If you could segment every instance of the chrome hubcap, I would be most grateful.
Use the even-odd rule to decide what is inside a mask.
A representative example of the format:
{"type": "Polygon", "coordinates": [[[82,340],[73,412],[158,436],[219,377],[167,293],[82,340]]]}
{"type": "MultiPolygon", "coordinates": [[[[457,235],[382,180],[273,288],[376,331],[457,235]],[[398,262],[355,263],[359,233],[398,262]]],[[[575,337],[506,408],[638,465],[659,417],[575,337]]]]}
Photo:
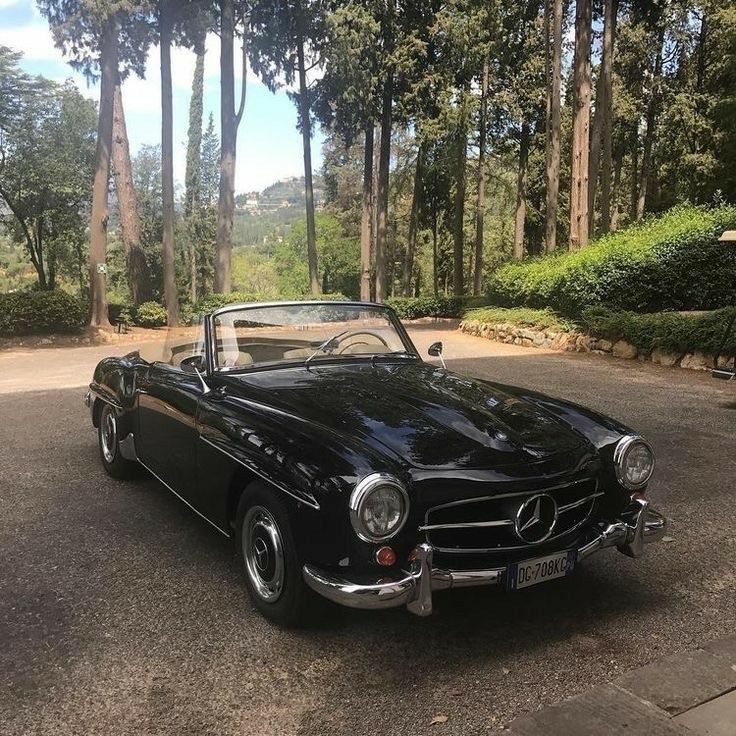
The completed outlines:
{"type": "Polygon", "coordinates": [[[265,601],[272,603],[279,599],[283,589],[285,572],[285,561],[282,537],[275,520],[269,511],[261,506],[255,506],[248,510],[243,525],[242,548],[247,574],[258,596],[265,601]]]}
{"type": "Polygon", "coordinates": [[[105,459],[108,463],[112,463],[115,457],[117,446],[117,431],[115,415],[112,409],[107,405],[103,411],[100,429],[101,448],[105,459]]]}

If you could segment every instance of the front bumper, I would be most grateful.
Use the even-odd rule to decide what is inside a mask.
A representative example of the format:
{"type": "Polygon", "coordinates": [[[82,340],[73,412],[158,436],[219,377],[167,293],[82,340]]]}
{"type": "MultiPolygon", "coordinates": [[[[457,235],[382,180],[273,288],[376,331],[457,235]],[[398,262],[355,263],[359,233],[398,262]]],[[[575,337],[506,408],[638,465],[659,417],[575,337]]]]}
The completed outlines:
{"type": "MultiPolygon", "coordinates": [[[[432,591],[452,588],[499,584],[505,580],[506,567],[477,570],[451,570],[434,568],[432,562],[433,553],[430,545],[423,543],[414,548],[411,565],[402,577],[388,580],[384,578],[372,584],[355,583],[307,564],[303,569],[303,575],[307,584],[319,594],[334,602],[348,607],[366,609],[382,609],[405,605],[413,613],[424,616],[432,614],[432,591]]],[[[661,540],[666,533],[667,523],[663,516],[649,507],[648,501],[637,498],[615,523],[601,523],[597,536],[577,549],[577,561],[582,560],[603,548],[615,546],[625,555],[636,558],[643,554],[645,544],[661,540]]]]}

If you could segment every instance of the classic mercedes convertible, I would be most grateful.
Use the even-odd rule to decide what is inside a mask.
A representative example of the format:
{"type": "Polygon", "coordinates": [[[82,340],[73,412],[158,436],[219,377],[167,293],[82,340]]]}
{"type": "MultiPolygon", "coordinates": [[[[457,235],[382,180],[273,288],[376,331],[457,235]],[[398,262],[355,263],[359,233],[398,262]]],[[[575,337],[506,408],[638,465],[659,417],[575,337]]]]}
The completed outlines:
{"type": "Polygon", "coordinates": [[[263,616],[290,626],[306,620],[325,599],[350,607],[374,609],[402,606],[423,617],[432,612],[434,591],[465,586],[503,585],[509,592],[572,574],[580,561],[608,546],[634,558],[665,534],[666,519],[651,508],[645,492],[655,466],[652,449],[644,438],[614,420],[577,405],[519,388],[467,377],[445,370],[441,342],[428,350],[442,365],[424,362],[392,309],[376,303],[312,302],[230,305],[208,314],[197,327],[172,330],[156,356],[139,351],[99,362],[86,398],[98,434],[101,463],[113,478],[128,478],[142,465],[219,532],[236,540],[249,594],[263,616]]]}

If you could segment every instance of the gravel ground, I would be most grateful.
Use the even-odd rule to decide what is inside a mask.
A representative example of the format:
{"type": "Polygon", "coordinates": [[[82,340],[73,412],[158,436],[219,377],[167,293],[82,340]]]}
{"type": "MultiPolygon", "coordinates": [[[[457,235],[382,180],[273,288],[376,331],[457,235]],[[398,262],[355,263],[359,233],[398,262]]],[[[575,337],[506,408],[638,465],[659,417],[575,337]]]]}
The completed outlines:
{"type": "Polygon", "coordinates": [[[443,338],[450,368],[462,373],[525,385],[592,406],[635,426],[652,440],[660,464],[649,495],[671,519],[671,541],[650,547],[648,556],[636,562],[609,550],[587,561],[572,578],[508,595],[492,588],[438,594],[436,615],[422,620],[401,610],[379,613],[342,611],[316,630],[292,633],[271,627],[250,608],[230,544],[190,512],[153,479],[119,484],[104,474],[80,388],[49,388],[57,374],[65,387],[77,366],[78,384],[86,381],[100,349],[47,350],[36,371],[7,353],[0,361],[0,716],[0,733],[13,734],[171,734],[424,734],[437,714],[448,720],[431,728],[443,734],[486,734],[520,714],[569,696],[670,652],[683,651],[736,630],[736,503],[736,386],[714,381],[704,374],[594,356],[560,355],[496,345],[477,338],[427,329],[415,333],[419,345],[443,338]]]}

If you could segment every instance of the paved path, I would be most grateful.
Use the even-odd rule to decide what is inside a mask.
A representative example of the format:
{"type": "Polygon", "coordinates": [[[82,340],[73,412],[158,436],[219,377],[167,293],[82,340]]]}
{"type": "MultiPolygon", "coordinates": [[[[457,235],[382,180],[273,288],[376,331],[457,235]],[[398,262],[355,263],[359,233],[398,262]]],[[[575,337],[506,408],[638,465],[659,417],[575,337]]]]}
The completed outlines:
{"type": "Polygon", "coordinates": [[[267,625],[249,605],[231,547],[154,481],[115,483],[99,467],[95,435],[81,399],[93,365],[109,348],[46,349],[31,355],[0,354],[0,732],[9,736],[35,734],[304,734],[324,736],[339,734],[426,734],[434,715],[448,718],[429,732],[472,736],[496,730],[517,717],[619,677],[662,656],[686,651],[736,630],[736,502],[736,387],[703,374],[593,356],[556,354],[502,345],[453,332],[424,329],[413,332],[420,346],[442,338],[450,369],[504,382],[522,384],[595,407],[637,427],[651,439],[660,460],[650,496],[671,517],[671,542],[650,547],[648,556],[636,562],[610,551],[588,560],[571,579],[508,595],[499,590],[477,589],[437,595],[437,615],[421,620],[399,610],[381,613],[347,612],[316,631],[286,632],[267,625]]]}

